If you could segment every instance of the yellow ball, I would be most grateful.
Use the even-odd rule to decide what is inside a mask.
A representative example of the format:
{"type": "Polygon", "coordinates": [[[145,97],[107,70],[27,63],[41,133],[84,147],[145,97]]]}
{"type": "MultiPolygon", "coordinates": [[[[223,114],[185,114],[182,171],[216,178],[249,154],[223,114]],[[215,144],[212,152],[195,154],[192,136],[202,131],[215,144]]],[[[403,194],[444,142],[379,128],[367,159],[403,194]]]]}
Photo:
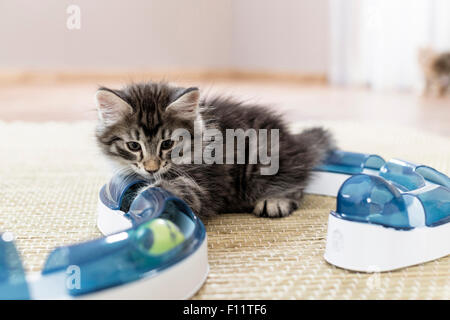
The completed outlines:
{"type": "Polygon", "coordinates": [[[138,229],[137,234],[140,242],[140,246],[150,254],[155,255],[159,255],[169,251],[184,241],[185,237],[179,228],[172,222],[166,219],[156,218],[143,225],[138,229]]]}

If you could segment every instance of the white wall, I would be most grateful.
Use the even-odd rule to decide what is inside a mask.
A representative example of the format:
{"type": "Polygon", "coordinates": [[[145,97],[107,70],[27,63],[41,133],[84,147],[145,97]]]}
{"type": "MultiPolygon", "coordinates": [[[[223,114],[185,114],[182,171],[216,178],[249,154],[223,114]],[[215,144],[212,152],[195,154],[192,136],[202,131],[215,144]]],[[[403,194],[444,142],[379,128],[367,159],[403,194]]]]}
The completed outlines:
{"type": "Polygon", "coordinates": [[[234,0],[233,5],[233,45],[232,50],[233,64],[239,69],[253,69],[274,70],[286,72],[324,73],[327,71],[329,47],[329,23],[328,0],[286,0],[272,1],[250,0],[234,0]]]}
{"type": "Polygon", "coordinates": [[[328,0],[170,0],[130,0],[126,1],[110,0],[39,0],[1,0],[0,5],[0,65],[1,69],[124,69],[128,68],[135,69],[222,69],[233,68],[256,70],[319,73],[326,73],[328,58],[328,0]],[[76,3],[81,9],[81,30],[68,30],[66,26],[67,6],[76,3]]]}

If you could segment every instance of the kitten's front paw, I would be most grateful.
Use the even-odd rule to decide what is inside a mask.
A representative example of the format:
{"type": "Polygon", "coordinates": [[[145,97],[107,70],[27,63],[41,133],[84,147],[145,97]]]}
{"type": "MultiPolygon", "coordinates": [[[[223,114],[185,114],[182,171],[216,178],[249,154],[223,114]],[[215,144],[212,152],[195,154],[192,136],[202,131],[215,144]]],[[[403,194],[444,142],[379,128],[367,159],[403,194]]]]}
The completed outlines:
{"type": "Polygon", "coordinates": [[[298,208],[298,203],[291,199],[283,198],[285,199],[265,199],[258,202],[255,206],[253,212],[256,215],[262,217],[283,217],[289,215],[298,208]]]}

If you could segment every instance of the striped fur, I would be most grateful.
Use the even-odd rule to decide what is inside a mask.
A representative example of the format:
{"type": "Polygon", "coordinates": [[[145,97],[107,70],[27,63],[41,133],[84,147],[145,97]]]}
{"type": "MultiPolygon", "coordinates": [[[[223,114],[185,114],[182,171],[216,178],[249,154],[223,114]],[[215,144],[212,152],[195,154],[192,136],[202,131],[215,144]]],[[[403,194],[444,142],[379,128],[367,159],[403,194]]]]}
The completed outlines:
{"type": "MultiPolygon", "coordinates": [[[[96,133],[98,144],[105,155],[122,168],[155,182],[154,185],[164,188],[183,199],[201,216],[230,212],[253,212],[259,216],[275,217],[286,216],[297,208],[311,171],[334,145],[328,132],[320,128],[314,128],[297,135],[289,133],[281,117],[262,106],[242,103],[230,98],[218,97],[199,100],[194,109],[189,104],[197,98],[194,92],[196,88],[182,88],[159,82],[149,82],[129,85],[121,90],[100,89],[114,94],[122,105],[121,119],[112,124],[99,120],[96,133]],[[175,164],[171,159],[169,150],[162,150],[162,141],[169,139],[174,130],[180,128],[187,129],[194,137],[194,118],[197,123],[201,123],[203,128],[216,128],[225,135],[225,129],[278,129],[280,133],[279,171],[273,176],[260,175],[261,164],[248,164],[248,156],[245,164],[175,164]],[[132,151],[126,144],[131,141],[139,142],[142,147],[140,151],[132,151]],[[145,163],[160,164],[159,170],[155,172],[146,171],[145,163]],[[195,117],[190,117],[191,112],[195,112],[195,117]],[[128,112],[127,106],[131,107],[128,112]]],[[[247,142],[245,153],[249,151],[247,142]]]]}

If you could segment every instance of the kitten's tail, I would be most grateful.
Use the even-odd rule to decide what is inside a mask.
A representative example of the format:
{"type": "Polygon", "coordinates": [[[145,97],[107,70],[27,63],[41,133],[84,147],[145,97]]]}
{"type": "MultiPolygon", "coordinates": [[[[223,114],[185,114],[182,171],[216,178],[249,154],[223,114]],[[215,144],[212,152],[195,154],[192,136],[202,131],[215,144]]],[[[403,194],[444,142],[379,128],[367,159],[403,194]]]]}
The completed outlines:
{"type": "Polygon", "coordinates": [[[326,157],[331,150],[337,149],[335,141],[330,132],[320,127],[315,127],[313,128],[307,129],[298,134],[295,135],[296,140],[301,150],[303,160],[309,165],[311,169],[315,167],[321,163],[326,157]]]}

